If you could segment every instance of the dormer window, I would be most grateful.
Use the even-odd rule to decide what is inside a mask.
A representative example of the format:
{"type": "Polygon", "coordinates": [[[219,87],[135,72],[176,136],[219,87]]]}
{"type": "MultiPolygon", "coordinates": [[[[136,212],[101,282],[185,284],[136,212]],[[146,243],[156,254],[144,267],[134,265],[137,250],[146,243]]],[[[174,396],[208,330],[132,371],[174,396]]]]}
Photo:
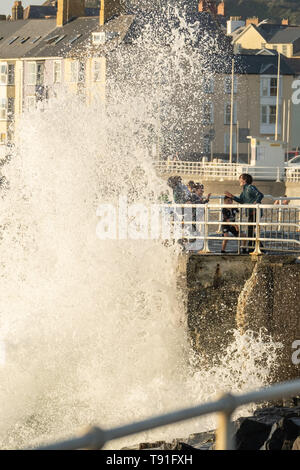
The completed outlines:
{"type": "Polygon", "coordinates": [[[101,45],[105,44],[106,40],[106,36],[105,32],[99,32],[97,33],[93,33],[93,44],[96,45],[101,45]]]}

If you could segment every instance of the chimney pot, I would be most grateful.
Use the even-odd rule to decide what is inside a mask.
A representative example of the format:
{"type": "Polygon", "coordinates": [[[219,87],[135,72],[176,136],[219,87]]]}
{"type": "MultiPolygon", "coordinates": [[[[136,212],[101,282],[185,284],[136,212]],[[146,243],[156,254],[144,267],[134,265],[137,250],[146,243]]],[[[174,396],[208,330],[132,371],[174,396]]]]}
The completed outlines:
{"type": "Polygon", "coordinates": [[[249,24],[258,25],[259,23],[259,18],[255,17],[251,17],[253,18],[247,18],[246,21],[246,26],[251,25],[249,24]]]}
{"type": "Polygon", "coordinates": [[[99,19],[101,27],[103,25],[114,16],[120,14],[122,9],[121,4],[121,0],[100,0],[100,17],[99,19]]]}
{"type": "Polygon", "coordinates": [[[85,17],[85,0],[58,0],[57,5],[57,26],[62,26],[67,23],[73,18],[80,17],[85,17]]]}

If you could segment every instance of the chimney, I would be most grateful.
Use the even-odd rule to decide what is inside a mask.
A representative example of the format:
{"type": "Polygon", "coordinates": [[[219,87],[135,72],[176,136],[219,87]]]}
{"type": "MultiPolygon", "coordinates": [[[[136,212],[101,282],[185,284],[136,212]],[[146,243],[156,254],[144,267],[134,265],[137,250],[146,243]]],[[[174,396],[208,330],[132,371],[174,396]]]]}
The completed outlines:
{"type": "Polygon", "coordinates": [[[14,21],[18,20],[23,19],[23,15],[24,9],[21,1],[15,1],[13,6],[12,9],[12,15],[11,20],[14,21]]]}
{"type": "Polygon", "coordinates": [[[247,18],[246,21],[246,26],[247,26],[251,24],[256,25],[256,27],[259,23],[259,19],[257,17],[253,17],[251,18],[247,18]]]}
{"type": "Polygon", "coordinates": [[[225,3],[223,0],[222,2],[218,4],[217,9],[217,14],[221,16],[225,16],[225,3]]]}
{"type": "Polygon", "coordinates": [[[80,17],[85,17],[85,0],[58,0],[57,13],[57,26],[62,26],[67,23],[73,18],[80,17]]]}
{"type": "Polygon", "coordinates": [[[201,12],[206,12],[211,13],[215,15],[217,14],[217,8],[216,1],[214,0],[201,0],[199,3],[198,7],[198,11],[201,12]]]}
{"type": "Polygon", "coordinates": [[[112,17],[121,13],[121,0],[100,0],[100,24],[101,26],[105,24],[108,20],[112,18],[112,17]]]}
{"type": "Polygon", "coordinates": [[[282,19],[281,25],[282,24],[283,25],[287,25],[288,27],[289,23],[289,19],[282,19]]]}

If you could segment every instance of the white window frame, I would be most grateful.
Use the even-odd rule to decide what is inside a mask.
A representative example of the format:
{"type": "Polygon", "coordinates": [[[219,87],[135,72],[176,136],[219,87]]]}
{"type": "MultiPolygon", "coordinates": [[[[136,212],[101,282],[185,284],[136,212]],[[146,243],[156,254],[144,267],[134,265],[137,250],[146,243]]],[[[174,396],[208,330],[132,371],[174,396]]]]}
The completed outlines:
{"type": "Polygon", "coordinates": [[[209,77],[211,78],[204,79],[202,84],[204,93],[209,94],[213,94],[214,92],[214,79],[213,77],[209,77]]]}
{"type": "Polygon", "coordinates": [[[7,98],[0,98],[0,121],[6,121],[7,119],[7,98]]]}
{"type": "Polygon", "coordinates": [[[36,85],[37,66],[36,62],[28,62],[28,84],[31,85],[36,85]]]}
{"type": "Polygon", "coordinates": [[[8,62],[7,71],[7,84],[10,86],[14,86],[15,84],[15,64],[9,63],[8,62]]]}
{"type": "MultiPolygon", "coordinates": [[[[231,75],[229,76],[225,76],[224,85],[224,90],[225,94],[231,94],[232,82],[232,77],[231,75]]],[[[236,94],[238,90],[238,78],[235,74],[234,76],[233,91],[234,94],[236,94]]]]}
{"type": "MultiPolygon", "coordinates": [[[[262,126],[268,125],[269,126],[275,126],[276,124],[276,105],[274,104],[262,104],[261,107],[261,114],[260,121],[262,126]],[[275,113],[271,114],[271,107],[274,108],[275,108],[275,113]],[[266,122],[263,122],[263,115],[267,116],[266,117],[266,122]],[[270,119],[272,115],[274,120],[274,121],[271,122],[270,119]],[[263,108],[267,108],[264,110],[266,111],[265,113],[263,108]]],[[[281,123],[281,107],[279,107],[279,126],[281,123]]]]}
{"type": "Polygon", "coordinates": [[[93,81],[96,82],[101,82],[102,80],[103,61],[103,59],[102,59],[97,58],[93,59],[92,72],[93,70],[93,81]]]}
{"type": "MultiPolygon", "coordinates": [[[[272,85],[271,84],[272,80],[276,80],[276,84],[277,82],[277,78],[274,74],[273,76],[265,76],[261,77],[261,87],[260,95],[261,93],[261,98],[269,98],[273,99],[277,97],[277,84],[276,87],[276,93],[271,95],[271,88],[275,88],[270,86],[272,85]]],[[[280,76],[280,84],[279,95],[281,98],[282,94],[282,76],[280,76]]]]}
{"type": "Polygon", "coordinates": [[[44,84],[45,69],[45,65],[44,62],[36,62],[36,85],[43,86],[44,84]],[[41,72],[38,71],[39,67],[41,67],[41,72]],[[39,76],[43,78],[40,81],[39,76]]]}
{"type": "Polygon", "coordinates": [[[1,62],[0,65],[0,85],[7,85],[8,77],[8,67],[6,62],[1,62]]]}
{"type": "MultiPolygon", "coordinates": [[[[224,133],[224,153],[226,154],[230,154],[230,133],[224,133]]],[[[235,130],[233,132],[232,146],[232,150],[233,154],[236,154],[237,152],[237,136],[235,130]]]]}
{"type": "Polygon", "coordinates": [[[202,115],[203,123],[204,125],[213,124],[214,122],[214,107],[212,102],[208,101],[202,104],[202,115]]]}
{"type": "MultiPolygon", "coordinates": [[[[225,102],[224,105],[224,125],[230,125],[231,123],[231,102],[225,102]],[[229,112],[228,110],[229,107],[229,112]]],[[[234,125],[237,124],[237,104],[236,100],[233,104],[233,123],[234,125]]]]}
{"type": "Polygon", "coordinates": [[[32,110],[35,109],[36,105],[36,96],[32,95],[33,96],[27,96],[26,99],[26,108],[29,112],[30,111],[32,110]]]}
{"type": "Polygon", "coordinates": [[[60,60],[55,60],[53,63],[53,83],[61,83],[62,81],[62,61],[60,60]],[[55,67],[59,66],[58,67],[58,68],[55,67]]]}
{"type": "Polygon", "coordinates": [[[78,83],[79,79],[79,61],[77,60],[72,60],[70,63],[70,82],[73,83],[78,83]]]}
{"type": "Polygon", "coordinates": [[[106,33],[104,32],[95,32],[93,33],[92,34],[92,41],[94,45],[101,45],[105,44],[106,40],[106,33]]]}

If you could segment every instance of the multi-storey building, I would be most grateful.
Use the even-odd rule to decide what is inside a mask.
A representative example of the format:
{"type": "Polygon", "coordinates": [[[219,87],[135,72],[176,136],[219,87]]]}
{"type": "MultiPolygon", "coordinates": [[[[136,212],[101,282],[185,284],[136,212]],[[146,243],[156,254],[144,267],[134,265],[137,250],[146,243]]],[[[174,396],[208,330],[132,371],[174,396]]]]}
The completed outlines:
{"type": "MultiPolygon", "coordinates": [[[[143,23],[140,17],[124,12],[119,0],[103,0],[96,16],[89,16],[83,0],[59,0],[43,7],[55,8],[56,15],[46,19],[31,19],[0,22],[0,139],[4,143],[13,139],[14,124],[23,111],[52,96],[63,86],[75,93],[80,93],[90,100],[96,92],[105,99],[106,77],[115,73],[118,65],[114,59],[114,52],[120,43],[129,48],[132,38],[140,34],[147,25],[147,17],[143,23]]],[[[235,55],[233,97],[233,113],[231,114],[231,56],[225,39],[223,51],[224,61],[219,61],[220,66],[214,66],[212,74],[203,76],[203,80],[189,85],[189,89],[201,88],[202,98],[192,120],[189,115],[188,125],[181,123],[181,143],[184,139],[188,145],[182,145],[177,152],[185,159],[198,158],[212,154],[218,157],[228,157],[229,153],[231,115],[233,119],[233,155],[247,160],[248,148],[247,135],[273,137],[275,133],[278,55],[275,50],[248,55],[235,55]]],[[[280,67],[279,118],[278,132],[280,138],[287,134],[287,116],[288,102],[291,98],[293,81],[296,75],[292,62],[282,58],[280,67]],[[286,111],[283,120],[283,107],[286,111]]],[[[168,143],[173,138],[161,127],[162,156],[169,152],[168,143]]],[[[291,147],[300,144],[297,128],[291,124],[291,147]]],[[[212,20],[210,34],[222,41],[222,32],[212,20]]],[[[208,15],[195,8],[195,15],[208,15]]],[[[175,137],[179,132],[175,125],[172,131],[175,137]]],[[[292,108],[294,122],[298,122],[296,114],[292,108]]],[[[163,105],[159,105],[158,112],[163,113],[163,105]]],[[[182,98],[182,104],[185,108],[188,102],[182,98]]],[[[200,41],[193,47],[201,47],[200,41]]],[[[175,86],[180,89],[180,83],[175,86]]]]}

